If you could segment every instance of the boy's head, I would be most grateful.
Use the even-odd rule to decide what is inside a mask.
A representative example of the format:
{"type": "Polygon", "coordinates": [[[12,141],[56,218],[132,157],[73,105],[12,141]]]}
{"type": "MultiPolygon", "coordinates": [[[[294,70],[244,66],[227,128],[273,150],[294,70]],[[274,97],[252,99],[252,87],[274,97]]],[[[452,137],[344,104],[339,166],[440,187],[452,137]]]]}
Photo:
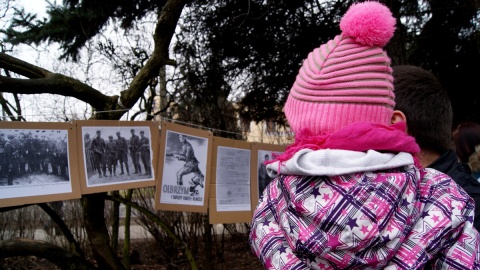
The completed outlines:
{"type": "Polygon", "coordinates": [[[312,51],[304,61],[289,94],[284,110],[286,117],[293,132],[297,133],[304,129],[308,129],[314,136],[324,133],[332,133],[350,124],[358,122],[368,122],[389,125],[394,108],[393,79],[391,73],[390,60],[383,48],[394,34],[396,22],[388,8],[378,2],[369,1],[352,5],[340,21],[341,34],[312,51]]]}
{"type": "Polygon", "coordinates": [[[451,134],[452,128],[453,114],[450,100],[446,91],[436,77],[430,72],[417,66],[407,65],[393,66],[395,102],[395,110],[401,111],[405,115],[407,127],[407,133],[413,137],[422,150],[429,150],[441,155],[448,150],[453,149],[451,134]]]}

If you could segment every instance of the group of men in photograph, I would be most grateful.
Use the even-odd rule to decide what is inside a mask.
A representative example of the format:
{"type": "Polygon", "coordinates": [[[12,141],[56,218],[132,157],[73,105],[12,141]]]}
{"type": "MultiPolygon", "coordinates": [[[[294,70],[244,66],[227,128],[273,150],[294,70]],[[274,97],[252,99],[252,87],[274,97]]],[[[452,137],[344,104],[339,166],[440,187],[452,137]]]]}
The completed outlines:
{"type": "Polygon", "coordinates": [[[36,173],[51,174],[56,175],[65,180],[69,180],[68,165],[68,149],[67,138],[48,136],[39,130],[34,132],[20,132],[17,134],[11,133],[7,135],[4,132],[0,133],[0,178],[4,176],[7,180],[7,185],[13,185],[14,179],[29,174],[36,173]]]}
{"type": "Polygon", "coordinates": [[[131,135],[129,140],[121,136],[121,131],[116,131],[116,140],[111,134],[106,142],[101,136],[101,130],[96,130],[96,136],[92,140],[87,132],[85,135],[85,144],[86,164],[87,170],[98,174],[99,178],[117,176],[117,165],[119,165],[120,172],[119,175],[125,174],[130,175],[128,159],[129,153],[133,166],[133,174],[153,176],[152,175],[150,153],[150,141],[145,135],[143,130],[140,131],[140,138],[136,133],[135,129],[130,129],[131,135]],[[142,174],[142,168],[140,164],[141,159],[144,173],[142,174]]]}

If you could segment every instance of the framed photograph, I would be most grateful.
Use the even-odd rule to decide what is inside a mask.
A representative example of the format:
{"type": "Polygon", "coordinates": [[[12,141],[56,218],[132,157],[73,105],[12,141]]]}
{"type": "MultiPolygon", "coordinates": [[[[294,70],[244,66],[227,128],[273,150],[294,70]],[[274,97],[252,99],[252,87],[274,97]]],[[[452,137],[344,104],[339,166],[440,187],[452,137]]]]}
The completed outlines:
{"type": "Polygon", "coordinates": [[[0,207],[75,199],[81,197],[78,175],[75,126],[71,123],[17,122],[0,121],[0,207]]]}
{"type": "Polygon", "coordinates": [[[164,210],[194,212],[206,213],[208,209],[208,199],[210,179],[210,160],[212,137],[211,132],[187,127],[168,122],[162,122],[161,127],[161,151],[159,159],[159,166],[161,173],[160,181],[157,182],[156,190],[155,209],[160,210],[164,210]]]}
{"type": "Polygon", "coordinates": [[[251,156],[250,143],[245,141],[236,140],[218,137],[214,137],[213,144],[212,161],[214,164],[212,168],[212,179],[209,206],[209,224],[234,223],[248,222],[252,220],[251,204],[251,183],[250,178],[251,156]]]}
{"type": "Polygon", "coordinates": [[[156,166],[158,162],[158,148],[159,128],[158,123],[151,121],[126,121],[104,120],[84,120],[75,122],[77,129],[77,137],[80,138],[77,147],[80,158],[80,163],[81,189],[83,194],[112,191],[117,190],[155,186],[156,166]]]}
{"type": "Polygon", "coordinates": [[[251,188],[252,214],[258,203],[260,197],[267,185],[271,182],[272,178],[268,176],[265,163],[266,161],[274,159],[277,156],[285,151],[286,145],[277,145],[261,143],[252,143],[251,147],[252,151],[251,170],[251,175],[252,183],[251,188]]]}

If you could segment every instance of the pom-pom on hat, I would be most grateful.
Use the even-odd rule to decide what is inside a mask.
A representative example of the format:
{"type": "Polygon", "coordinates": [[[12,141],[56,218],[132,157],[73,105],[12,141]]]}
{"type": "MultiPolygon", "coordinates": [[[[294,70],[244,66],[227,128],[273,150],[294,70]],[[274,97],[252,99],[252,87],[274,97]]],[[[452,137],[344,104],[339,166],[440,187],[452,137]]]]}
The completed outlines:
{"type": "Polygon", "coordinates": [[[319,135],[323,133],[332,133],[350,124],[358,122],[368,122],[389,125],[394,107],[393,79],[390,59],[382,47],[386,45],[392,37],[395,30],[395,19],[388,8],[379,2],[368,1],[352,5],[341,19],[340,24],[341,34],[312,51],[304,61],[288,96],[284,111],[292,131],[297,133],[304,129],[308,129],[313,135],[319,135]]]}

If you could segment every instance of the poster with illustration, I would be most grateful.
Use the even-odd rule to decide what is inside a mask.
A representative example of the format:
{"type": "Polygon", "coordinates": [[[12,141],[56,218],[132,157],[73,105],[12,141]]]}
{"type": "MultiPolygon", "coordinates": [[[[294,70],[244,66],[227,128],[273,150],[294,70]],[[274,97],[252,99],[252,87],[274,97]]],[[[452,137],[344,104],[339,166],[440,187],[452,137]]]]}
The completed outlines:
{"type": "Polygon", "coordinates": [[[156,194],[158,199],[156,199],[156,208],[162,210],[168,210],[198,212],[206,212],[207,210],[209,180],[209,154],[211,146],[211,134],[210,132],[166,122],[161,125],[161,158],[160,156],[161,180],[157,183],[156,194]]]}

